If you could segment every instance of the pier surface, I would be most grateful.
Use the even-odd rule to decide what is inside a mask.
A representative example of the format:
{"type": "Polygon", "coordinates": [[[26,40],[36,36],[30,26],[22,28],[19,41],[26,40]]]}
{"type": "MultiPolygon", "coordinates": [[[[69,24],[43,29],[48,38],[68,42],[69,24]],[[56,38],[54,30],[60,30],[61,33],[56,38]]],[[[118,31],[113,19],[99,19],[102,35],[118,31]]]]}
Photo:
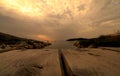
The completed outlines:
{"type": "Polygon", "coordinates": [[[32,50],[34,49],[26,50],[15,50],[3,52],[0,53],[0,76],[120,76],[120,48],[85,48],[83,49],[76,50],[74,49],[42,49],[32,50]]]}

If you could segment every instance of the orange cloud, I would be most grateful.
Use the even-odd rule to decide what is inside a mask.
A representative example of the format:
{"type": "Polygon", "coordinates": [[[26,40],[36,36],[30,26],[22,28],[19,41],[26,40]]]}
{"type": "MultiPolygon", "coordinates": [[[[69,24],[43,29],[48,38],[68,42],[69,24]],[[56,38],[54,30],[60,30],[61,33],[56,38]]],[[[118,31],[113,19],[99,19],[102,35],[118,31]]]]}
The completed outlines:
{"type": "Polygon", "coordinates": [[[40,40],[51,41],[52,39],[45,35],[39,35],[37,36],[40,40]]]}
{"type": "Polygon", "coordinates": [[[16,12],[13,12],[21,15],[23,15],[33,17],[39,17],[37,16],[41,17],[41,16],[43,17],[47,15],[52,13],[56,14],[60,14],[64,13],[65,9],[67,11],[66,9],[69,9],[67,8],[71,9],[72,13],[76,15],[77,15],[79,14],[78,9],[77,7],[81,5],[82,4],[86,5],[86,10],[81,10],[81,14],[85,14],[86,13],[88,9],[87,10],[87,6],[89,6],[89,5],[91,1],[92,0],[83,1],[85,0],[74,0],[76,1],[72,0],[74,1],[68,0],[63,0],[65,1],[61,0],[50,0],[52,1],[48,0],[43,0],[45,1],[39,0],[33,0],[35,1],[29,0],[23,0],[25,1],[17,0],[1,0],[0,2],[0,6],[1,6],[10,11],[10,10],[14,10],[16,12]]]}

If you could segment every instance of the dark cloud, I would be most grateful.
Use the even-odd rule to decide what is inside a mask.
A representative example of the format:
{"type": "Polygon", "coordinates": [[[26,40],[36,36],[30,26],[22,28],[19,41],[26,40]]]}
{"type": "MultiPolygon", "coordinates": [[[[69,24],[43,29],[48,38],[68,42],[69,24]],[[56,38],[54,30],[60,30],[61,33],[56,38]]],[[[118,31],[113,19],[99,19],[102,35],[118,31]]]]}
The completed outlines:
{"type": "Polygon", "coordinates": [[[73,15],[72,12],[68,6],[64,11],[63,16],[66,17],[71,17],[69,18],[73,19],[73,15]]]}
{"type": "Polygon", "coordinates": [[[84,10],[85,9],[85,5],[83,4],[79,6],[78,7],[78,11],[84,10]]]}
{"type": "Polygon", "coordinates": [[[24,37],[27,37],[27,35],[38,34],[43,33],[44,28],[41,27],[43,26],[38,26],[35,24],[31,22],[33,21],[27,21],[16,19],[6,16],[0,15],[0,31],[3,32],[9,33],[12,34],[19,36],[20,35],[24,37]]]}
{"type": "Polygon", "coordinates": [[[63,16],[59,14],[55,15],[53,14],[49,14],[48,17],[52,18],[59,19],[63,18],[63,16]]]}

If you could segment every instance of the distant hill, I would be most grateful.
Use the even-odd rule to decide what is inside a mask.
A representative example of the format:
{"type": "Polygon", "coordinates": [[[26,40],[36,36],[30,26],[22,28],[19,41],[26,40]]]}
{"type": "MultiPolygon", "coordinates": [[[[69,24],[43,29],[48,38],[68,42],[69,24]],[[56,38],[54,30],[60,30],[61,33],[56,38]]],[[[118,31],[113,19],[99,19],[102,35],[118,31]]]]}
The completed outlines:
{"type": "Polygon", "coordinates": [[[37,48],[35,49],[39,48],[42,48],[48,45],[50,45],[50,43],[48,43],[41,41],[30,39],[17,37],[9,34],[1,33],[0,31],[0,44],[1,48],[3,46],[11,46],[19,48],[25,48],[30,49],[37,48]]]}
{"type": "Polygon", "coordinates": [[[2,43],[7,44],[15,44],[21,41],[25,41],[29,39],[27,39],[18,37],[11,35],[3,33],[0,32],[0,44],[4,44],[2,43]]]}
{"type": "Polygon", "coordinates": [[[80,48],[85,47],[120,47],[120,33],[116,33],[118,34],[104,35],[100,36],[96,38],[87,39],[85,38],[79,38],[69,39],[66,41],[76,41],[76,43],[74,43],[74,45],[80,48]]]}
{"type": "Polygon", "coordinates": [[[88,40],[85,38],[72,38],[67,40],[68,41],[73,41],[84,40],[88,40]]]}

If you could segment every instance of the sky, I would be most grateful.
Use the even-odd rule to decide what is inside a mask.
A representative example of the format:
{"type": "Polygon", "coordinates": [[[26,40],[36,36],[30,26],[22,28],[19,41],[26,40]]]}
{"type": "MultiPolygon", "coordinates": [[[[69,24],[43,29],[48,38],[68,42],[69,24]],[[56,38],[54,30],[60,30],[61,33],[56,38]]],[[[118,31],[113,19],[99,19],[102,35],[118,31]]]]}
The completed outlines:
{"type": "Polygon", "coordinates": [[[101,35],[104,35],[113,33],[118,30],[120,30],[120,0],[0,0],[0,32],[2,32],[10,34],[21,37],[33,39],[42,40],[63,40],[71,38],[76,38],[80,37],[85,38],[90,38],[97,37],[101,35]]]}

